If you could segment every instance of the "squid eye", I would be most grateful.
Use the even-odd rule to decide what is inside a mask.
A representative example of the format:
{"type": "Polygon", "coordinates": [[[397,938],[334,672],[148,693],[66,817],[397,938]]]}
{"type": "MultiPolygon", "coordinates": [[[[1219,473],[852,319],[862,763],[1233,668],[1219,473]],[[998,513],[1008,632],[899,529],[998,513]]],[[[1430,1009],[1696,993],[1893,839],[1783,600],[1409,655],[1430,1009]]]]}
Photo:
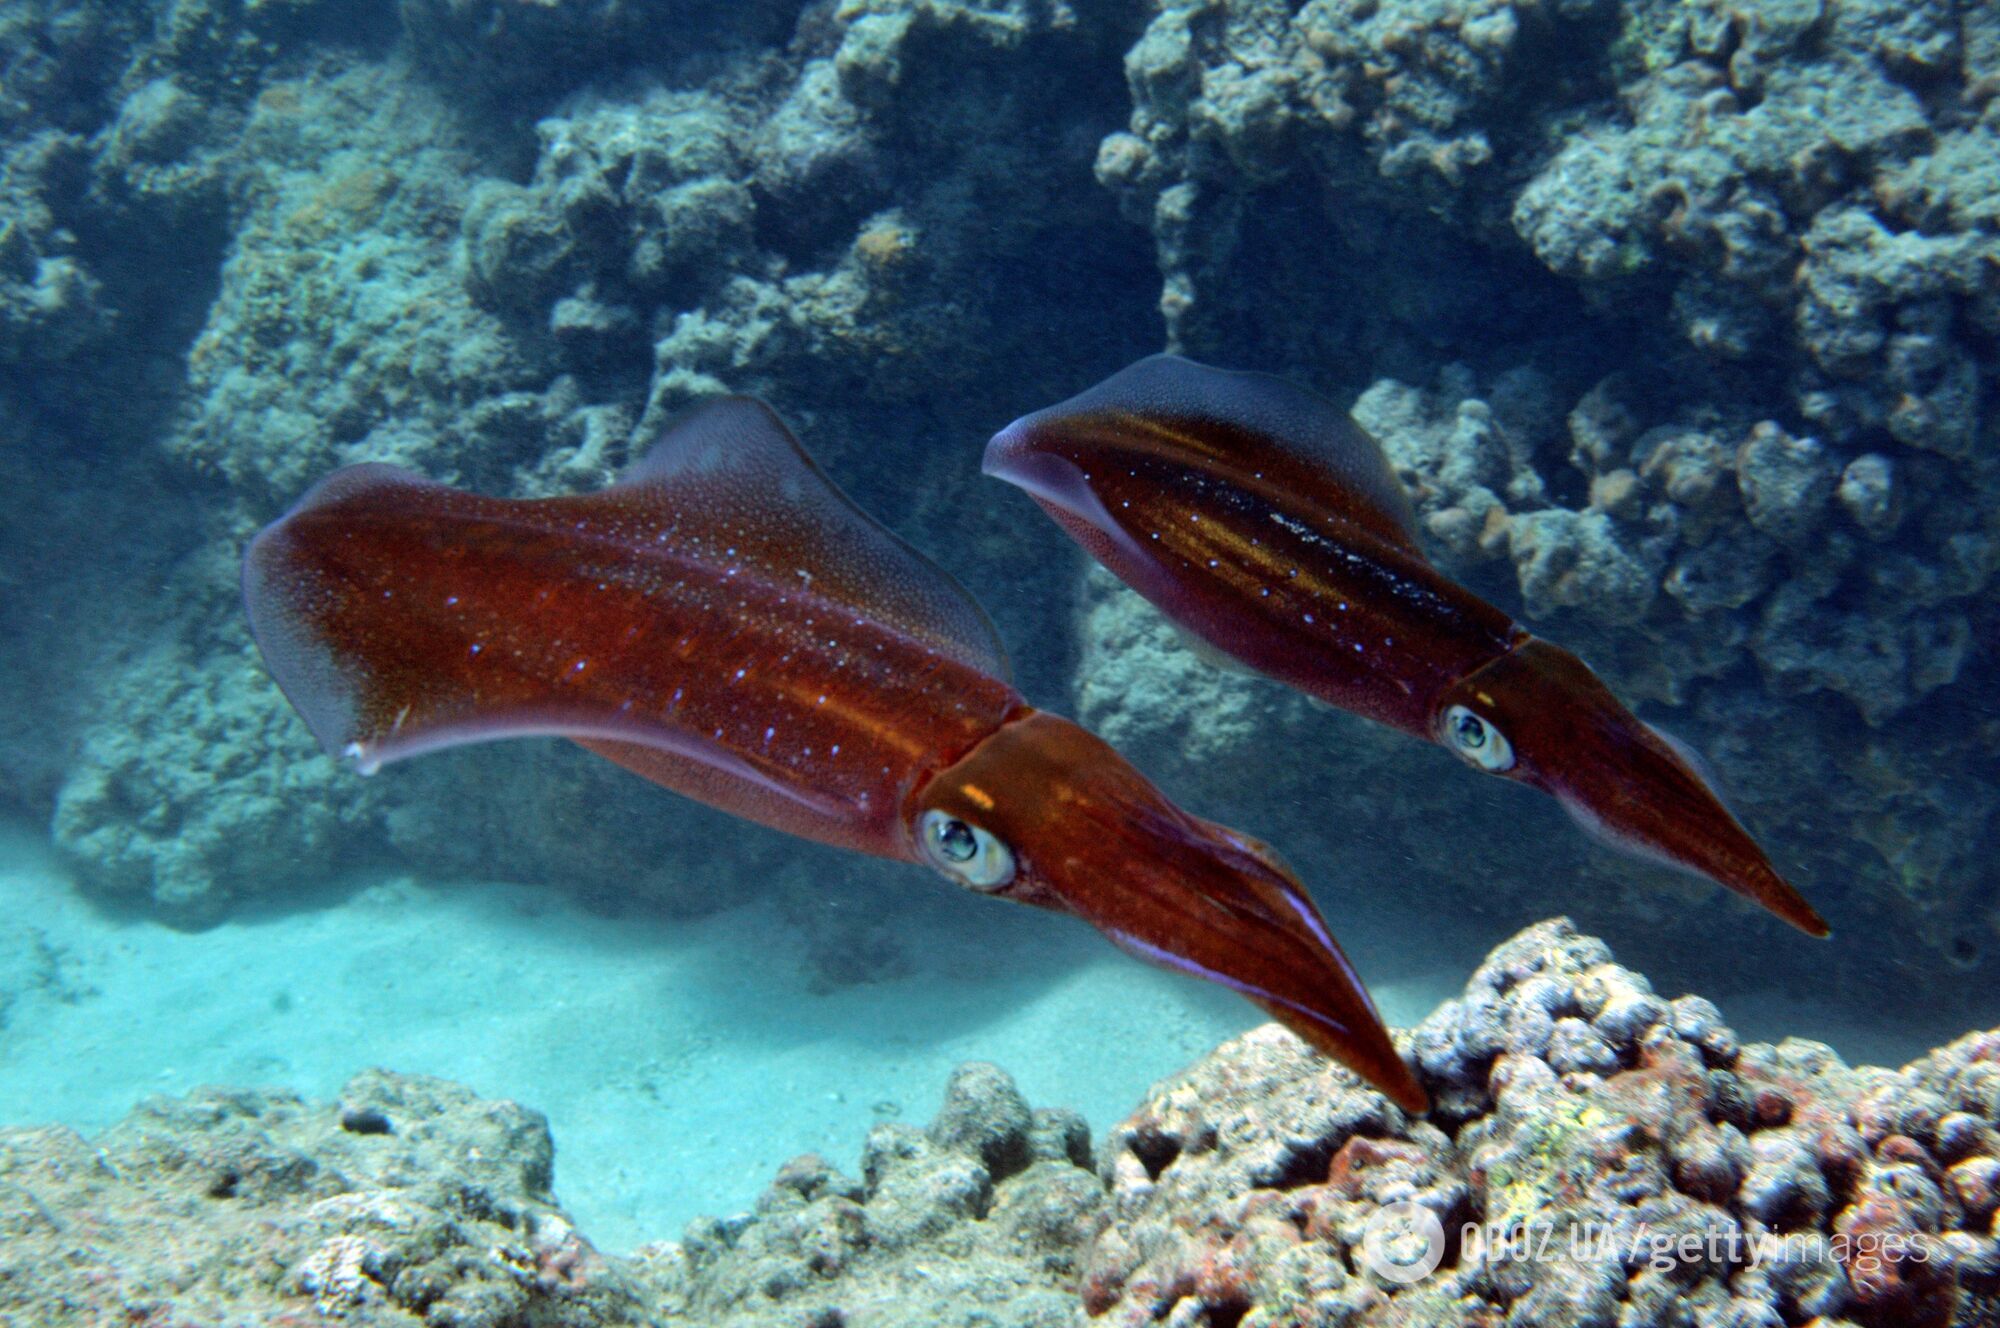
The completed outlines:
{"type": "Polygon", "coordinates": [[[1440,726],[1444,743],[1469,762],[1487,771],[1500,772],[1510,769],[1515,762],[1511,745],[1498,728],[1463,705],[1453,705],[1444,714],[1440,726]]]}
{"type": "Polygon", "coordinates": [[[937,810],[925,812],[919,825],[919,836],[925,855],[933,865],[953,878],[979,890],[995,890],[1012,880],[1015,870],[1014,856],[1006,845],[988,832],[968,822],[937,810]]]}

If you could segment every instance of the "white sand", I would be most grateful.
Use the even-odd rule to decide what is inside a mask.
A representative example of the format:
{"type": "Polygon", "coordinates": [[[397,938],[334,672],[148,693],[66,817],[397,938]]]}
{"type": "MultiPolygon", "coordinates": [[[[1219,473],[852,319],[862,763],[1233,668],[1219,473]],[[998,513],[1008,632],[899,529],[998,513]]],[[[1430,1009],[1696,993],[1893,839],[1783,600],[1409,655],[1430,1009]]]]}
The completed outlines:
{"type": "MultiPolygon", "coordinates": [[[[0,838],[0,955],[33,970],[52,949],[57,980],[72,996],[33,986],[17,995],[0,1039],[0,1122],[105,1127],[145,1096],[210,1083],[282,1087],[329,1097],[353,1071],[371,1065],[448,1077],[547,1112],[557,1144],[557,1192],[587,1233],[608,1249],[676,1235],[690,1216],[743,1210],[788,1157],[817,1150],[851,1171],[868,1126],[892,1113],[921,1125],[934,1110],[951,1066],[968,1059],[992,1060],[1011,1070],[1032,1103],[1081,1109],[1099,1134],[1137,1103],[1147,1087],[1258,1019],[1238,997],[1128,961],[1078,925],[1016,909],[1000,929],[1005,945],[1034,952],[1018,977],[1004,954],[970,953],[956,936],[923,937],[910,976],[814,996],[806,988],[793,930],[759,905],[688,923],[598,918],[549,891],[515,886],[436,887],[380,880],[336,905],[188,933],[107,916],[78,898],[42,847],[19,829],[0,838]]],[[[1430,1000],[1397,1001],[1394,990],[1376,993],[1393,1021],[1420,1014],[1430,1000]]],[[[24,986],[21,973],[0,971],[0,992],[24,986]]]]}

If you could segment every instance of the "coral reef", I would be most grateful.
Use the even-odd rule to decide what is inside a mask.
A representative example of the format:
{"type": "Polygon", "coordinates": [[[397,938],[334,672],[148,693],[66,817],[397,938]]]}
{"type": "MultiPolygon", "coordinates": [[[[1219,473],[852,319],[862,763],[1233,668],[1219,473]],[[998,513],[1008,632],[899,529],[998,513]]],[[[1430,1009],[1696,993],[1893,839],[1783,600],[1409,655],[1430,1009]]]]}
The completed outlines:
{"type": "Polygon", "coordinates": [[[188,409],[164,442],[167,453],[200,472],[220,475],[248,515],[279,508],[330,468],[360,455],[429,470],[466,482],[503,482],[508,466],[558,441],[575,403],[550,386],[546,360],[514,342],[468,297],[453,264],[454,236],[467,185],[480,166],[433,89],[376,61],[268,83],[243,126],[230,182],[235,206],[218,288],[187,351],[188,409]]]}
{"type": "Polygon", "coordinates": [[[1851,1068],[1818,1042],[1743,1043],[1702,997],[1662,998],[1598,942],[1559,919],[1530,928],[1495,950],[1458,997],[1403,1037],[1437,1104],[1414,1121],[1274,1024],[1252,1031],[1156,1087],[1094,1155],[1084,1121],[1066,1110],[1031,1110],[1007,1074],[988,1064],[960,1066],[928,1128],[885,1121],[868,1134],[857,1179],[808,1154],[785,1165],[749,1213],[691,1223],[682,1238],[614,1256],[595,1249],[552,1198],[554,1148],[539,1114],[438,1080],[366,1071],[333,1102],[223,1088],[149,1101],[95,1140],[58,1127],[0,1129],[0,1310],[47,1324],[208,1320],[457,1325],[819,1325],[1038,1328],[1090,1324],[1681,1326],[1819,1324],[1826,1328],[1973,1328],[2000,1312],[2000,1032],[1971,1034],[1898,1070],[1851,1068]],[[1408,1243],[1434,1218],[1435,1243],[1408,1243]]]}
{"type": "MultiPolygon", "coordinates": [[[[784,66],[749,65],[700,85],[582,93],[537,126],[538,153],[528,181],[481,180],[467,205],[463,230],[469,285],[483,304],[554,340],[565,367],[588,381],[615,375],[646,394],[642,432],[693,400],[722,390],[756,391],[796,418],[835,424],[826,454],[837,459],[862,438],[878,468],[906,456],[932,503],[950,502],[966,485],[963,467],[938,465],[936,440],[898,438],[897,414],[924,404],[957,417],[970,402],[996,399],[995,373],[1063,382],[1071,371],[1027,312],[1062,299],[1062,282],[1088,277],[1065,259],[1064,242],[1104,223],[1109,205],[1081,184],[1089,147],[1055,123],[1027,77],[1056,82],[1114,57],[1119,29],[1065,5],[920,1],[825,8],[804,17],[784,66]]],[[[1108,357],[1145,344],[1143,335],[1109,329],[1078,334],[1067,354],[1108,357]]],[[[1118,113],[1101,84],[1077,78],[1068,111],[1084,122],[1118,113]]],[[[886,503],[889,510],[911,503],[907,490],[886,503]]]]}
{"type": "Polygon", "coordinates": [[[1558,920],[1533,927],[1497,949],[1464,990],[1408,1035],[1408,1047],[1437,1100],[1430,1117],[1413,1122],[1271,1025],[1245,1036],[1153,1091],[1147,1104],[1114,1130],[1104,1158],[1114,1217],[1090,1253],[1082,1294],[1095,1323],[1538,1325],[1854,1324],[1878,1327],[1985,1323],[2000,1305],[2000,1253],[1992,1228],[2000,1033],[1973,1034],[1898,1071],[1847,1068],[1825,1045],[1803,1041],[1742,1045],[1706,999],[1657,997],[1644,978],[1614,964],[1606,947],[1558,920]],[[1436,1271],[1407,1280],[1393,1243],[1412,1214],[1437,1220],[1436,1271]]]}

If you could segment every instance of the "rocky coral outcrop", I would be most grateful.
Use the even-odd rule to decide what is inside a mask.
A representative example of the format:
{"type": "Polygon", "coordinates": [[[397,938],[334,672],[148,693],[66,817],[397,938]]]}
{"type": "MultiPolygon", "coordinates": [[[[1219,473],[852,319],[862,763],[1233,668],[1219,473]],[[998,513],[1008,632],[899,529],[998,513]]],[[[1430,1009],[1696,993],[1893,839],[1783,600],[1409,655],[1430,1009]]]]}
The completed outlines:
{"type": "Polygon", "coordinates": [[[1114,1130],[1105,1159],[1114,1217],[1089,1256],[1083,1296],[1095,1323],[1538,1325],[1854,1324],[1880,1328],[1986,1322],[2000,1305],[2000,1252],[1990,1226],[2000,1034],[1973,1034],[1897,1072],[1850,1068],[1821,1043],[1742,1044],[1703,998],[1663,999],[1598,943],[1559,921],[1533,927],[1497,949],[1464,990],[1408,1035],[1406,1046],[1437,1100],[1429,1118],[1412,1121],[1271,1025],[1236,1041],[1153,1091],[1146,1106],[1114,1130]]]}
{"type": "Polygon", "coordinates": [[[220,475],[249,514],[281,508],[326,470],[364,454],[470,481],[500,482],[562,436],[577,403],[573,387],[566,398],[534,348],[518,345],[468,296],[454,267],[453,235],[479,158],[455,129],[437,93],[385,64],[366,62],[274,83],[260,96],[243,130],[244,150],[233,185],[238,212],[214,301],[187,352],[190,408],[166,442],[168,452],[191,467],[220,475]]]}
{"type": "Polygon", "coordinates": [[[1105,1191],[1092,1170],[1087,1126],[1074,1112],[1029,1109],[1010,1078],[993,1066],[973,1062],[953,1073],[941,1110],[926,1130],[892,1121],[875,1127],[863,1150],[861,1179],[849,1179],[812,1154],[789,1163],[750,1214],[734,1220],[697,1222],[677,1244],[643,1247],[636,1255],[663,1284],[668,1315],[721,1328],[772,1328],[800,1324],[904,1325],[1027,1328],[1065,1328],[1077,1319],[1075,1289],[1081,1256],[1108,1215],[1105,1191]]]}
{"type": "Polygon", "coordinates": [[[651,1322],[638,1281],[583,1240],[551,1198],[553,1150],[544,1117],[510,1102],[486,1102],[446,1081],[370,1070],[349,1082],[338,1102],[309,1102],[287,1093],[208,1088],[183,1099],[154,1098],[92,1141],[62,1127],[9,1128],[0,1132],[0,1303],[7,1318],[44,1324],[279,1322],[457,1326],[642,1324],[651,1322]]]}
{"type": "Polygon", "coordinates": [[[1068,4],[886,2],[819,7],[802,20],[786,66],[751,63],[699,85],[582,94],[536,126],[540,149],[529,181],[482,180],[466,211],[463,232],[470,286],[484,304],[544,330],[578,374],[652,374],[646,424],[718,390],[755,390],[785,407],[838,416],[840,398],[860,388],[879,413],[925,395],[977,393],[1002,363],[1042,373],[1043,328],[1018,318],[1023,295],[1065,275],[1059,244],[1103,220],[1101,197],[1080,191],[1088,151],[1045,115],[1041,91],[1073,74],[1070,115],[1116,114],[1101,85],[1081,77],[1114,57],[1119,30],[1103,16],[1068,4]]]}
{"type": "Polygon", "coordinates": [[[1164,746],[1201,768],[1231,769],[1269,726],[1310,722],[1310,703],[1304,698],[1202,658],[1175,627],[1101,567],[1091,567],[1084,578],[1080,608],[1082,651],[1076,674],[1077,709],[1082,721],[1113,745],[1128,751],[1154,751],[1164,746]]]}
{"type": "MultiPolygon", "coordinates": [[[[321,0],[287,0],[250,6],[189,1],[153,7],[11,4],[0,20],[10,57],[0,89],[0,365],[65,362],[117,333],[129,343],[118,359],[132,356],[131,344],[177,350],[200,306],[189,299],[205,285],[187,278],[212,265],[223,239],[228,179],[244,158],[239,137],[253,97],[272,70],[296,65],[307,48],[344,53],[379,45],[387,36],[386,9],[378,4],[330,5],[321,0]]],[[[89,380],[98,368],[83,362],[74,371],[89,380]]]]}

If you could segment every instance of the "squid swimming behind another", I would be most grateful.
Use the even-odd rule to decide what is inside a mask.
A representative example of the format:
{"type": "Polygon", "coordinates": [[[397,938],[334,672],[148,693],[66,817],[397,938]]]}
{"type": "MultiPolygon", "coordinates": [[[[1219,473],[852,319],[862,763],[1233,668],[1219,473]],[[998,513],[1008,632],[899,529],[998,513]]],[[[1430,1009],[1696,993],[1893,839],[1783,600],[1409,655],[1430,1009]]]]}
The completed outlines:
{"type": "Polygon", "coordinates": [[[1521,627],[1438,572],[1416,544],[1410,502],[1377,443],[1328,400],[1273,377],[1212,369],[1177,357],[1155,355],[1067,401],[1016,421],[988,444],[985,470],[1024,489],[1094,556],[1201,642],[1246,666],[1348,710],[1443,745],[1474,766],[1550,792],[1584,829],[1622,849],[1713,879],[1815,936],[1828,928],[1713,793],[1692,756],[1632,715],[1578,658],[1521,627]]]}
{"type": "Polygon", "coordinates": [[[1426,1099],[1300,883],[1263,845],[1181,811],[1101,740],[1066,720],[1032,709],[1006,680],[1002,654],[984,614],[955,582],[844,498],[761,402],[726,397],[691,411],[617,485],[594,495],[533,500],[481,498],[378,464],[338,471],[254,540],[244,560],[244,590],[253,630],[273,674],[322,744],[363,771],[434,748],[515,735],[561,735],[668,788],[746,818],[815,840],[932,867],[965,888],[1081,916],[1130,953],[1234,988],[1414,1112],[1426,1099]]]}

